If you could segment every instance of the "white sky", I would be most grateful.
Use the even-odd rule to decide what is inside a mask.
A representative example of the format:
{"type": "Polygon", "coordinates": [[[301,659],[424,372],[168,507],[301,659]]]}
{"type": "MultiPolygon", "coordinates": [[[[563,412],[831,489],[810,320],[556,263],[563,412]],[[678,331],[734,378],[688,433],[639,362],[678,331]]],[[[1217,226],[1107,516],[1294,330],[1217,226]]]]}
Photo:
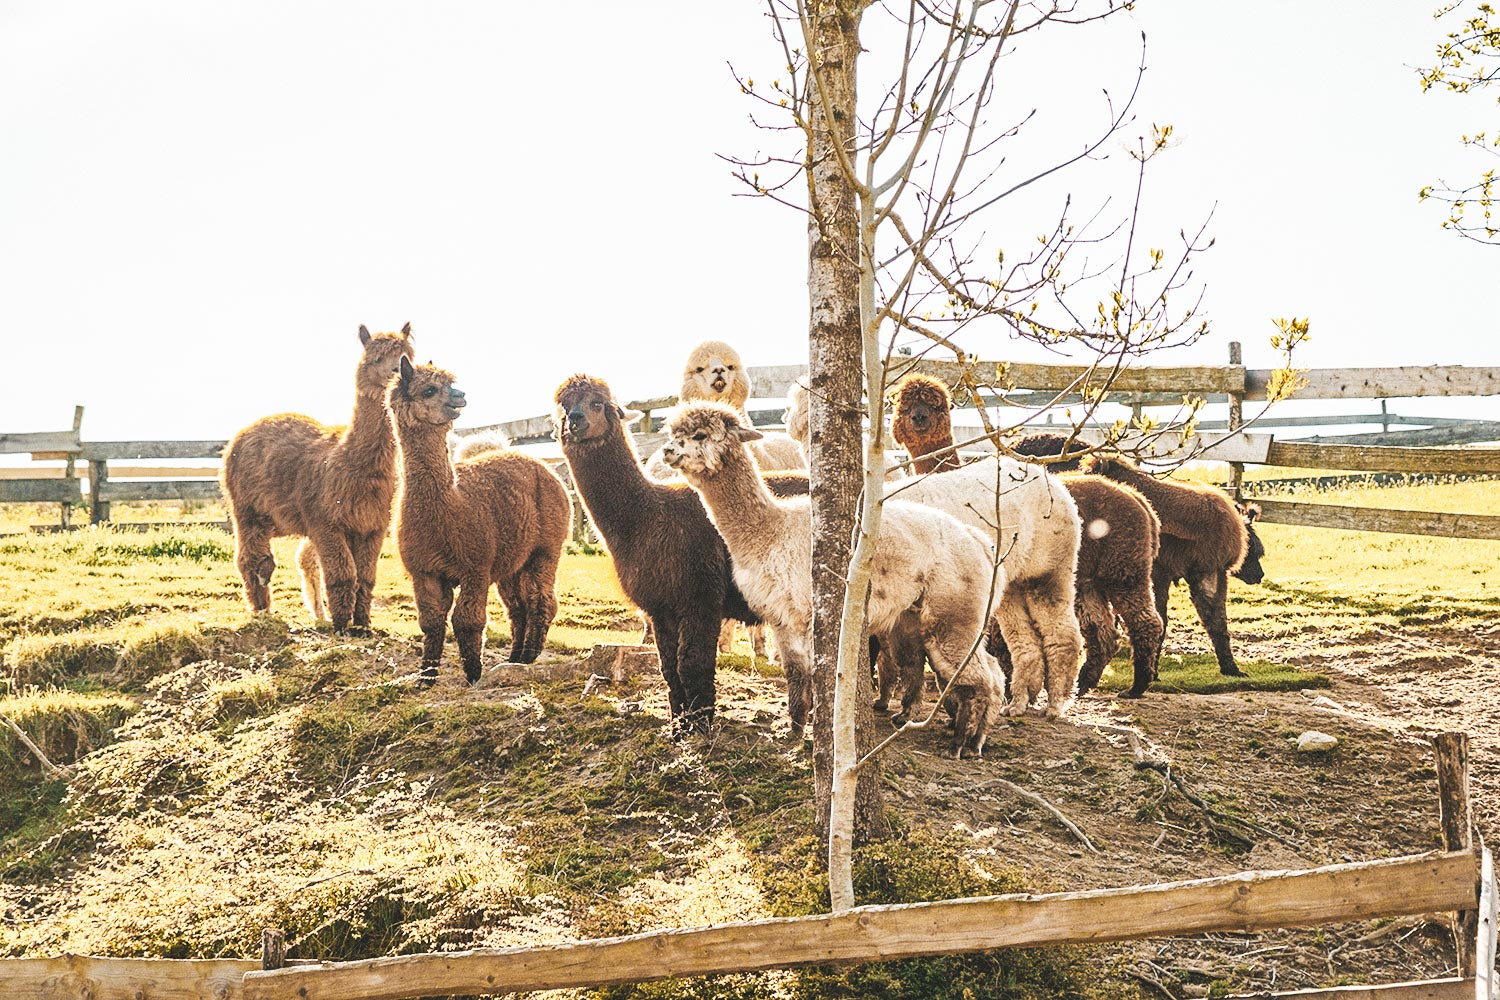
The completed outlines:
{"type": "MultiPolygon", "coordinates": [[[[672,391],[686,350],[708,336],[735,342],[750,365],[806,360],[805,234],[797,212],[741,197],[718,153],[752,153],[776,141],[754,129],[727,64],[765,80],[780,72],[781,57],[753,0],[624,4],[71,2],[0,0],[0,342],[9,373],[0,396],[0,431],[62,429],[82,402],[85,439],[219,438],[265,413],[297,410],[334,423],[348,418],[359,323],[390,331],[411,320],[420,356],[454,370],[470,399],[467,426],[546,412],[554,386],[575,370],[605,376],[625,398],[672,391]]],[[[1003,83],[1012,102],[1053,109],[1029,133],[1027,149],[1075,150],[1102,116],[1099,89],[1127,90],[1144,29],[1149,69],[1132,137],[1153,121],[1174,123],[1179,142],[1149,178],[1144,205],[1161,233],[1196,225],[1215,204],[1214,248],[1198,262],[1213,336],[1161,363],[1222,362],[1229,339],[1243,340],[1247,365],[1270,367],[1271,316],[1311,316],[1314,339],[1298,360],[1302,365],[1500,364],[1500,253],[1440,231],[1441,207],[1416,203],[1421,184],[1478,173],[1456,136],[1496,125],[1492,99],[1420,93],[1412,67],[1425,63],[1444,29],[1422,0],[1225,2],[1141,0],[1137,11],[1096,29],[1053,28],[1026,41],[1003,83]]],[[[1097,169],[1037,191],[1037,199],[1103,200],[1097,169]]],[[[1014,342],[990,342],[987,357],[1038,357],[1014,342]]],[[[1440,411],[1427,401],[1400,410],[1440,411]]]]}

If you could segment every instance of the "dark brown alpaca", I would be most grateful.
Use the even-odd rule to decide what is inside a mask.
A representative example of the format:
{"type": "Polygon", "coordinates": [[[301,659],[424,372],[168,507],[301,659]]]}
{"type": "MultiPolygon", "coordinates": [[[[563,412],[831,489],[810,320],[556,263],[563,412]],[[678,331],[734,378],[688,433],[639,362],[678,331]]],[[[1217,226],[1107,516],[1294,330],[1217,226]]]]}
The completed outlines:
{"type": "MultiPolygon", "coordinates": [[[[727,550],[697,494],[682,480],[655,481],[646,475],[626,428],[629,418],[604,381],[585,375],[573,375],[555,393],[557,434],[579,495],[611,555],[624,592],[649,618],[659,655],[674,723],[703,729],[712,722],[715,704],[716,646],[723,618],[754,624],[759,622],[734,584],[727,550]]],[[[811,684],[789,676],[789,709],[796,732],[806,722],[811,684]]]]}
{"type": "Polygon", "coordinates": [[[508,610],[512,634],[511,662],[530,663],[538,657],[557,609],[555,581],[559,559],[571,526],[571,503],[562,482],[543,462],[513,451],[493,450],[454,464],[449,457],[447,434],[466,401],[450,373],[429,365],[414,366],[404,358],[387,394],[398,443],[402,473],[397,538],[402,560],[412,580],[424,639],[422,677],[426,684],[436,679],[451,607],[453,629],[467,678],[472,684],[480,679],[489,587],[493,585],[508,610]]]}
{"type": "MultiPolygon", "coordinates": [[[[1094,689],[1118,646],[1115,615],[1124,621],[1131,643],[1133,682],[1123,697],[1140,697],[1155,677],[1164,625],[1157,609],[1152,573],[1160,547],[1160,523],[1154,509],[1138,491],[1103,477],[1091,475],[1065,475],[1060,478],[1076,502],[1082,523],[1077,578],[1077,611],[1087,655],[1079,677],[1079,694],[1094,689]]],[[[1016,443],[1014,451],[1028,457],[1060,456],[1068,440],[1061,435],[1040,433],[1026,436],[1016,443]]],[[[1076,460],[1053,464],[1052,469],[1076,467],[1076,460]]]]}
{"type": "Polygon", "coordinates": [[[356,374],[356,402],[348,429],[326,427],[303,415],[283,414],[263,418],[238,432],[226,447],[221,479],[236,537],[236,558],[252,613],[270,609],[270,583],[275,565],[270,543],[274,536],[304,536],[307,540],[298,556],[306,605],[321,620],[325,606],[336,630],[368,626],[378,556],[390,524],[396,481],[394,439],[384,405],[385,388],[400,360],[412,357],[409,323],[397,334],[370,334],[363,325],[358,329],[363,352],[356,374]]]}
{"type": "Polygon", "coordinates": [[[892,434],[913,459],[912,470],[915,475],[959,468],[962,463],[956,452],[951,450],[953,443],[950,415],[951,399],[946,383],[919,373],[905,376],[891,391],[894,407],[892,434]],[[930,454],[943,449],[950,449],[937,457],[930,454]]]}
{"type": "Polygon", "coordinates": [[[1083,461],[1083,471],[1104,476],[1134,488],[1148,500],[1161,520],[1161,547],[1153,569],[1153,582],[1158,612],[1165,628],[1169,587],[1178,580],[1186,580],[1194,607],[1210,637],[1221,674],[1241,675],[1231,652],[1227,619],[1227,578],[1230,573],[1252,584],[1264,578],[1260,560],[1265,551],[1251,524],[1260,511],[1252,506],[1240,510],[1223,492],[1211,486],[1189,482],[1173,482],[1151,476],[1121,457],[1092,456],[1083,461]]]}

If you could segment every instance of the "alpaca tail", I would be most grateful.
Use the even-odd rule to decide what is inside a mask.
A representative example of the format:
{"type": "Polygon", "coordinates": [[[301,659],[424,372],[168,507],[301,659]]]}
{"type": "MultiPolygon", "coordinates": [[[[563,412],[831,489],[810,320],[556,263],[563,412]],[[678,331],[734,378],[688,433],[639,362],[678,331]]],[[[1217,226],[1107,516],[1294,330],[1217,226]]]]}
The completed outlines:
{"type": "Polygon", "coordinates": [[[508,449],[512,443],[507,435],[497,429],[492,428],[464,434],[449,433],[449,441],[453,462],[464,461],[492,451],[500,451],[508,449]]]}

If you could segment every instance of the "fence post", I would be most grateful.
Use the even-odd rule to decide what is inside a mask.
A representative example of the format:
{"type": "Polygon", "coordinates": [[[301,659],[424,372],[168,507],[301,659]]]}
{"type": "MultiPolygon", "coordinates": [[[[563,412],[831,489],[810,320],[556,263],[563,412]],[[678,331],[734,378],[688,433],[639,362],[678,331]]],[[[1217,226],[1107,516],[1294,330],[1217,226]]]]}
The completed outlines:
{"type": "MultiPolygon", "coordinates": [[[[1473,849],[1472,816],[1469,792],[1469,777],[1468,734],[1464,732],[1443,732],[1434,736],[1435,767],[1439,794],[1439,813],[1443,849],[1449,852],[1473,849]]],[[[1454,939],[1459,977],[1472,977],[1475,973],[1475,950],[1478,928],[1476,911],[1460,911],[1450,914],[1450,924],[1454,939]]]]}
{"type": "Polygon", "coordinates": [[[108,465],[106,460],[95,459],[90,461],[90,493],[91,505],[90,522],[95,525],[105,523],[110,520],[110,503],[100,499],[101,489],[108,479],[108,465]]]}
{"type": "Polygon", "coordinates": [[[264,928],[262,934],[262,968],[266,971],[276,970],[285,967],[286,961],[286,949],[284,931],[274,928],[264,928]]]}
{"type": "MultiPolygon", "coordinates": [[[[1227,429],[1230,434],[1236,434],[1243,425],[1243,393],[1228,393],[1228,410],[1227,429]]],[[[1232,494],[1237,501],[1241,499],[1244,473],[1244,462],[1230,462],[1232,494]]],[[[1233,341],[1228,344],[1229,354],[1229,365],[1234,366],[1242,366],[1242,351],[1240,342],[1233,341]]]]}
{"type": "MultiPolygon", "coordinates": [[[[75,410],[72,429],[74,445],[78,443],[84,409],[83,405],[75,405],[75,410]]],[[[68,480],[76,480],[76,451],[70,451],[66,460],[64,478],[68,480]]],[[[65,501],[60,505],[60,525],[65,529],[71,526],[72,504],[65,501]]]]}

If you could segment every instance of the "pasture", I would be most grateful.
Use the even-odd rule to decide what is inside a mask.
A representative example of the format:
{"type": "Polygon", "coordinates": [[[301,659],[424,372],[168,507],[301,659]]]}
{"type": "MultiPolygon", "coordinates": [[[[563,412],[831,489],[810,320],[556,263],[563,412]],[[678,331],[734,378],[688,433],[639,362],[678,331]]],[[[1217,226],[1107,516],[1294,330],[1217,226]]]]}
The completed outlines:
{"type": "MultiPolygon", "coordinates": [[[[579,676],[487,677],[469,689],[450,645],[438,685],[415,688],[421,645],[409,583],[390,544],[381,559],[369,638],[340,637],[311,627],[300,599],[290,540],[277,541],[272,616],[249,618],[229,536],[214,527],[0,535],[0,704],[70,775],[49,779],[5,731],[0,746],[0,956],[78,952],[179,957],[251,954],[263,925],[285,927],[293,956],[336,958],[552,941],[824,909],[827,901],[811,830],[809,749],[789,737],[778,670],[750,665],[743,649],[719,660],[720,726],[710,735],[674,743],[666,733],[666,692],[658,677],[602,685],[579,676]]],[[[1438,842],[1428,730],[1466,729],[1473,734],[1477,819],[1491,841],[1496,833],[1500,646],[1500,544],[1264,524],[1266,582],[1231,585],[1230,623],[1247,679],[1221,678],[1181,587],[1175,592],[1159,681],[1140,702],[1112,697],[1129,679],[1125,655],[1065,722],[1027,718],[999,728],[979,761],[947,759],[940,731],[909,733],[884,759],[893,838],[860,853],[856,879],[861,902],[904,901],[997,891],[1097,888],[1260,868],[1298,867],[1426,850],[1438,842]],[[1133,727],[1195,793],[1196,803],[1090,722],[1133,727]],[[1002,778],[1044,796],[1092,838],[1095,854],[1042,810],[990,782],[1002,778]],[[1339,737],[1339,748],[1316,756],[1293,752],[1296,735],[1311,728],[1339,737]]],[[[1327,985],[1334,965],[1370,982],[1443,976],[1452,955],[1437,924],[1413,922],[1021,952],[610,989],[600,996],[1088,996],[1215,995],[1251,988],[1327,985]]],[[[569,552],[559,574],[560,612],[539,668],[581,658],[595,643],[634,643],[640,630],[604,555],[569,552]]],[[[1500,487],[1481,481],[1343,490],[1328,502],[1500,514],[1500,487]]],[[[220,519],[213,504],[186,511],[117,504],[115,520],[220,519]]],[[[492,596],[486,667],[498,662],[509,638],[503,609],[492,596]]],[[[22,526],[36,508],[0,509],[0,530],[22,526]]]]}

